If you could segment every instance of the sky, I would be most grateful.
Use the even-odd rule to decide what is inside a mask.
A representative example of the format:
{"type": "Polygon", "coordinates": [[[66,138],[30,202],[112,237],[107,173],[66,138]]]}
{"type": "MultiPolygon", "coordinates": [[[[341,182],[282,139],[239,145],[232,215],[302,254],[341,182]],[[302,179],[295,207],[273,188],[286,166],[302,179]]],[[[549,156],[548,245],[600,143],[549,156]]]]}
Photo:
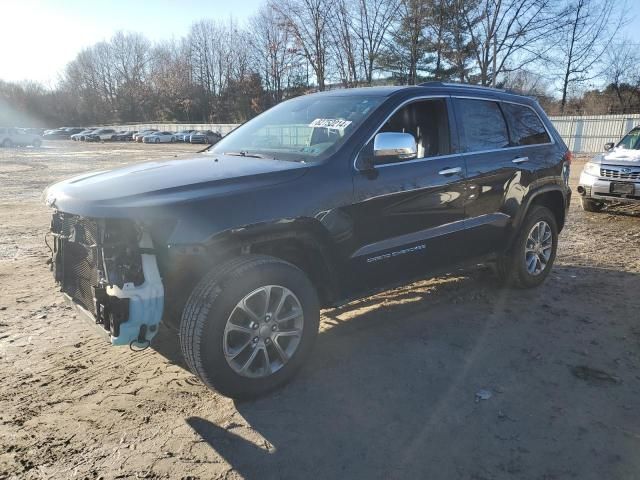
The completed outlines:
{"type": "Polygon", "coordinates": [[[156,41],[182,37],[187,33],[192,23],[204,18],[226,19],[232,16],[239,21],[243,21],[257,11],[264,0],[65,0],[0,0],[0,79],[8,81],[35,80],[52,87],[64,67],[83,48],[110,37],[119,30],[143,33],[150,40],[156,41]]]}
{"type": "MultiPolygon", "coordinates": [[[[80,50],[97,42],[108,39],[118,30],[139,32],[154,41],[183,37],[193,22],[205,18],[228,19],[231,15],[241,23],[254,13],[265,0],[0,0],[0,46],[0,79],[10,81],[35,80],[53,88],[66,64],[73,59],[80,50]]],[[[640,47],[640,0],[630,0],[627,4],[627,18],[631,19],[624,29],[623,34],[640,47]]]]}

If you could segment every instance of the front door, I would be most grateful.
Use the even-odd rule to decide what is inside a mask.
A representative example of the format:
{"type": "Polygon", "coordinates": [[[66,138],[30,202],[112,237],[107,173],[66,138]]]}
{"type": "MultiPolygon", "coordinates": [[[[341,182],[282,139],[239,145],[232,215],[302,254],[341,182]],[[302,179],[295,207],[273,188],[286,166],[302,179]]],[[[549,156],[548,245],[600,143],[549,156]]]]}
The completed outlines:
{"type": "Polygon", "coordinates": [[[354,203],[350,208],[350,215],[354,222],[355,248],[351,255],[353,272],[366,279],[369,288],[409,279],[460,257],[463,251],[462,244],[464,233],[464,194],[466,166],[463,158],[452,153],[450,137],[451,128],[447,98],[419,100],[402,107],[393,114],[377,133],[386,132],[411,133],[417,141],[418,155],[416,159],[376,165],[374,170],[356,171],[354,178],[354,203]]]}

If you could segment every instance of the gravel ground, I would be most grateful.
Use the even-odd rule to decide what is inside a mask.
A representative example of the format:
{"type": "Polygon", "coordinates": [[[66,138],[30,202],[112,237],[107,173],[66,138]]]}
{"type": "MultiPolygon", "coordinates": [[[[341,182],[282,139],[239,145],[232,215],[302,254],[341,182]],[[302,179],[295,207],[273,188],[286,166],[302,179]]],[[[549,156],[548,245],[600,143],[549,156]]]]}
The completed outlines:
{"type": "MultiPolygon", "coordinates": [[[[47,184],[79,172],[116,167],[127,163],[191,154],[200,147],[188,145],[77,144],[59,141],[37,149],[0,150],[0,478],[24,479],[127,478],[262,478],[589,479],[639,479],[640,475],[640,209],[616,207],[599,214],[583,213],[575,197],[554,271],[543,287],[527,291],[501,289],[484,269],[421,282],[323,313],[321,331],[312,359],[295,380],[280,391],[258,401],[234,402],[207,390],[184,366],[173,336],[161,335],[154,348],[138,353],[105,344],[63,303],[45,263],[49,255],[43,241],[51,213],[40,203],[40,193],[47,184]]],[[[573,186],[585,158],[577,158],[573,168],[573,186]]]]}

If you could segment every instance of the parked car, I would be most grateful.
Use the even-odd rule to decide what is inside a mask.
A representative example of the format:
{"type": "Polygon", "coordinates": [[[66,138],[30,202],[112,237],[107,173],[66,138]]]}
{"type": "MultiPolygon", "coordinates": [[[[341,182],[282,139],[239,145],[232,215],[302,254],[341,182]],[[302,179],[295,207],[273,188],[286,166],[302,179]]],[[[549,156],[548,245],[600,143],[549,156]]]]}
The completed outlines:
{"type": "Polygon", "coordinates": [[[99,324],[112,344],[147,347],[164,321],[175,326],[187,365],[206,385],[234,398],[258,396],[288,381],[309,356],[318,330],[320,308],[334,307],[381,290],[480,261],[494,263],[501,280],[522,287],[537,287],[552,269],[571,194],[568,184],[571,154],[536,100],[493,89],[433,82],[420,86],[351,89],[318,93],[285,101],[239,127],[208,151],[188,159],[133,165],[110,172],[91,173],[52,185],[45,192],[46,203],[53,208],[53,273],[63,292],[92,324],[99,324]]]}
{"type": "Polygon", "coordinates": [[[143,130],[133,135],[133,141],[135,141],[141,143],[143,142],[143,137],[150,134],[159,131],[156,129],[146,129],[148,130],[143,130]]]}
{"type": "Polygon", "coordinates": [[[206,131],[197,131],[191,134],[189,138],[190,143],[199,144],[197,143],[206,144],[214,144],[218,142],[222,137],[219,133],[211,131],[210,129],[206,131]]]}
{"type": "Polygon", "coordinates": [[[184,131],[177,132],[175,135],[176,141],[184,142],[188,142],[191,135],[191,134],[196,132],[196,130],[182,130],[184,131]]]}
{"type": "Polygon", "coordinates": [[[98,129],[90,133],[85,135],[85,141],[108,141],[113,140],[114,135],[117,133],[114,129],[104,128],[102,129],[98,129]]]}
{"type": "Polygon", "coordinates": [[[74,141],[84,141],[86,140],[86,136],[92,133],[98,129],[92,128],[91,129],[87,129],[75,134],[71,135],[70,139],[74,141]]]}
{"type": "Polygon", "coordinates": [[[605,153],[596,156],[584,165],[577,189],[583,210],[590,212],[598,212],[606,205],[615,203],[640,204],[640,126],[637,126],[627,133],[617,144],[611,143],[605,144],[605,153]]]}
{"type": "Polygon", "coordinates": [[[154,132],[143,137],[143,143],[154,143],[156,144],[161,143],[171,143],[175,142],[175,136],[173,132],[164,131],[162,132],[154,132]]]}
{"type": "Polygon", "coordinates": [[[25,132],[34,135],[39,136],[41,137],[44,133],[45,130],[42,128],[24,128],[25,132]]]}
{"type": "Polygon", "coordinates": [[[43,136],[44,139],[51,140],[67,140],[73,135],[81,132],[86,129],[81,128],[71,127],[64,128],[58,129],[46,132],[43,136]]]}
{"type": "Polygon", "coordinates": [[[24,130],[24,129],[0,127],[0,146],[7,148],[14,146],[26,146],[30,145],[36,147],[41,146],[42,141],[39,135],[31,134],[24,130]]]}
{"type": "Polygon", "coordinates": [[[113,140],[120,141],[130,141],[133,139],[133,135],[138,132],[136,131],[128,131],[125,130],[118,132],[113,136],[113,140]]]}

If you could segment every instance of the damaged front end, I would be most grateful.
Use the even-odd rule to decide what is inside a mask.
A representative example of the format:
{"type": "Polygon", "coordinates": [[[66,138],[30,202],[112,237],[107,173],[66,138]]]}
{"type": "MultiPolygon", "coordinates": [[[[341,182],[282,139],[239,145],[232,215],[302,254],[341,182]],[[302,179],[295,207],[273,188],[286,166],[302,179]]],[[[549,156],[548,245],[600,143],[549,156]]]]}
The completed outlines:
{"type": "Polygon", "coordinates": [[[51,224],[52,246],[52,268],[55,279],[67,299],[76,307],[79,312],[109,338],[113,345],[128,345],[140,348],[146,347],[157,333],[163,313],[164,291],[151,236],[142,226],[130,219],[94,219],[61,212],[55,212],[51,224]]]}

